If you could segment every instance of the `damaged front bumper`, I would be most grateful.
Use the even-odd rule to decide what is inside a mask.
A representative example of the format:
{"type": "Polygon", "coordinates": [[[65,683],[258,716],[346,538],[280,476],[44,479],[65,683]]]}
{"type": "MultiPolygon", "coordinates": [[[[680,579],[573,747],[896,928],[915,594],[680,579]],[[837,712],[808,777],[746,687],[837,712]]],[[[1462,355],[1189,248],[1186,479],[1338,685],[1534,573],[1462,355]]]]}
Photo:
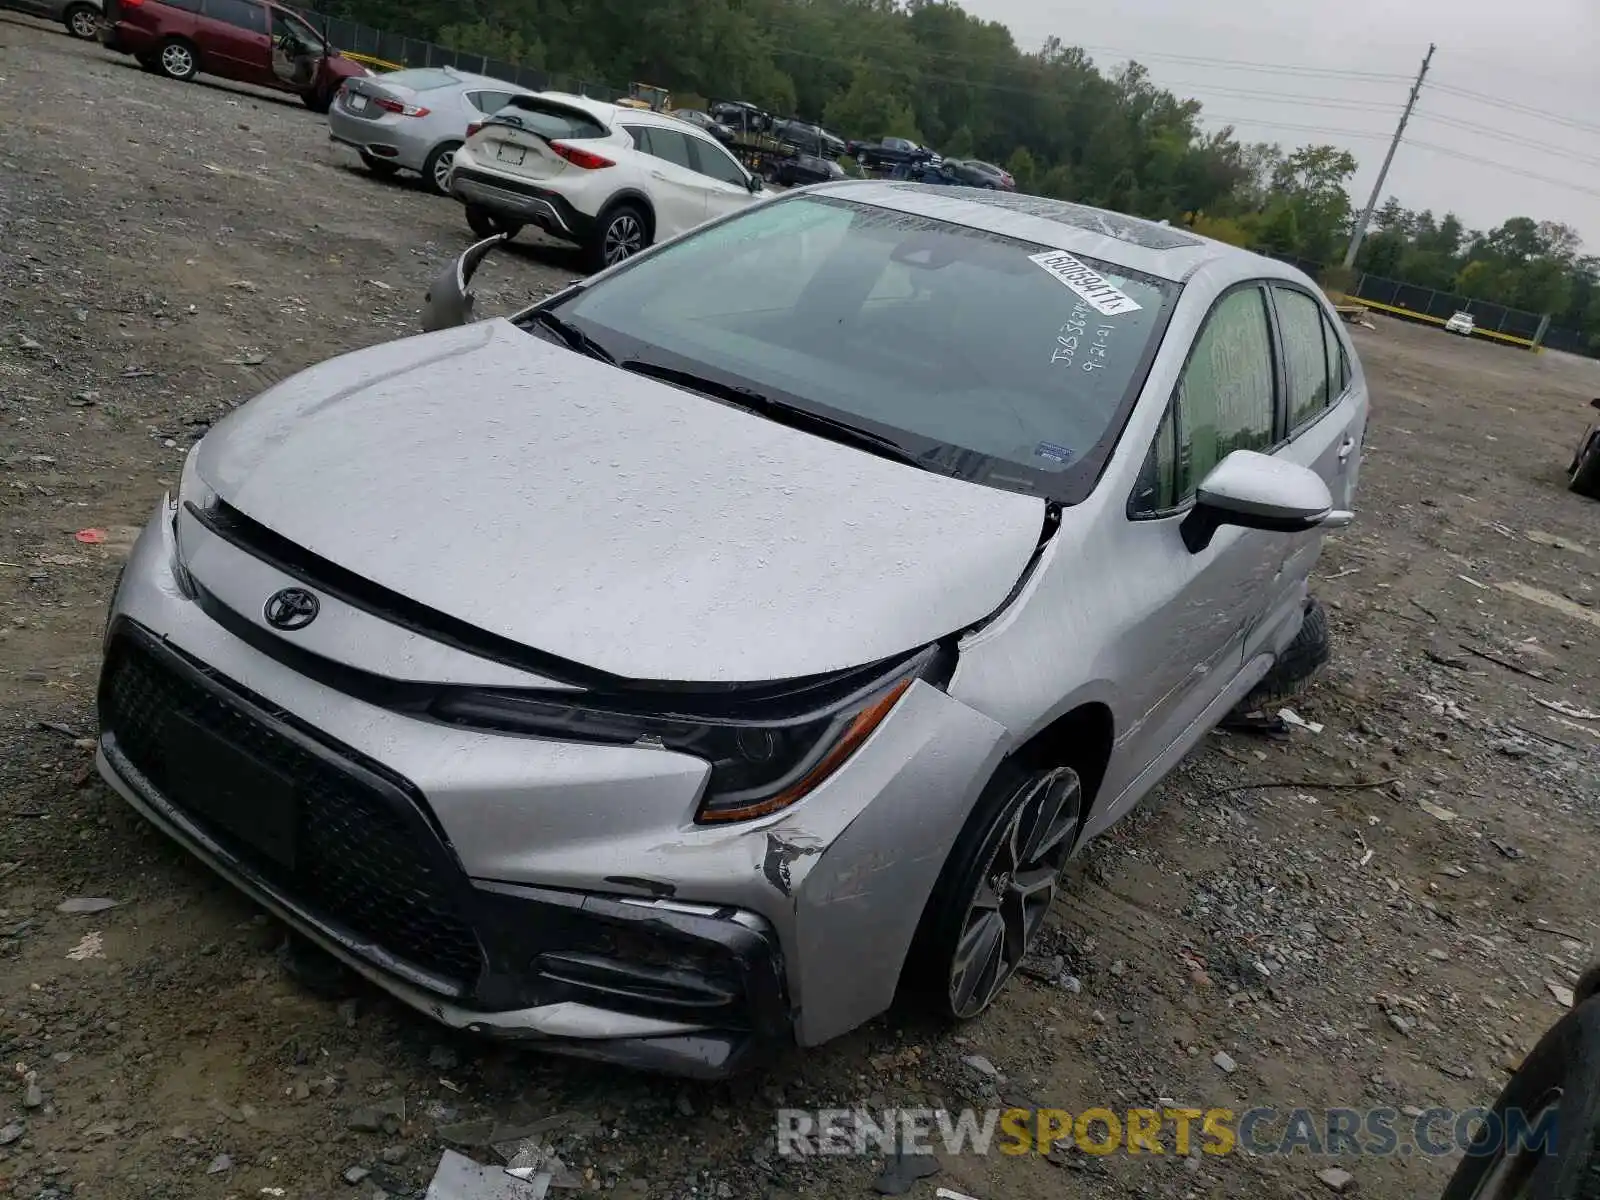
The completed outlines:
{"type": "MultiPolygon", "coordinates": [[[[146,817],[281,919],[411,1007],[449,1026],[493,1036],[536,1040],[553,1051],[686,1075],[718,1078],[792,1044],[819,1044],[886,1009],[928,895],[974,799],[1007,744],[1003,729],[930,685],[915,684],[846,766],[790,811],[737,826],[697,827],[691,820],[707,768],[690,757],[651,749],[589,746],[465,729],[386,709],[313,680],[217,623],[178,580],[170,517],[161,507],[135,546],[112,606],[100,692],[100,772],[146,817]]],[[[296,582],[260,560],[237,563],[251,595],[296,582]]]]}

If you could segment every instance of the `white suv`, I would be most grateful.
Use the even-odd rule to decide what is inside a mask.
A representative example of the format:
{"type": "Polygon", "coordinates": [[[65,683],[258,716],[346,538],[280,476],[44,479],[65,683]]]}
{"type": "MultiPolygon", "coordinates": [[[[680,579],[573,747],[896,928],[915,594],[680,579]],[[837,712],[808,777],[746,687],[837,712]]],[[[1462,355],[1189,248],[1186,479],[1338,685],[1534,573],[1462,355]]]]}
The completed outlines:
{"type": "Polygon", "coordinates": [[[515,232],[528,224],[584,247],[591,270],[603,269],[643,249],[763,198],[762,183],[711,137],[675,118],[556,92],[515,97],[492,117],[468,128],[466,144],[456,152],[447,189],[465,204],[467,222],[478,236],[515,232]]]}

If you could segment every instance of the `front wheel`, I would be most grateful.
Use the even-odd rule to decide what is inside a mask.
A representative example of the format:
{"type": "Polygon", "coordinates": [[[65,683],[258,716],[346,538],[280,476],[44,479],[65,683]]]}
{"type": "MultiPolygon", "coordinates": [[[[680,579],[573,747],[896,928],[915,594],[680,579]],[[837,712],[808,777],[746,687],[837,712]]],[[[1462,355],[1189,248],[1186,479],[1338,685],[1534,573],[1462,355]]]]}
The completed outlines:
{"type": "Polygon", "coordinates": [[[97,40],[99,35],[100,14],[92,5],[80,3],[69,6],[64,15],[64,21],[68,30],[73,36],[85,40],[97,40]]]}
{"type": "Polygon", "coordinates": [[[474,235],[481,239],[503,234],[513,238],[523,227],[522,223],[508,221],[476,205],[467,205],[465,209],[466,220],[474,235]]]}
{"type": "Polygon", "coordinates": [[[968,820],[935,886],[914,945],[909,977],[919,998],[944,1019],[962,1021],[978,1016],[990,1006],[1026,957],[1052,904],[1080,826],[1083,798],[1079,777],[1072,768],[1029,769],[1007,762],[997,770],[968,820]]]}
{"type": "Polygon", "coordinates": [[[634,204],[621,204],[604,214],[598,223],[593,237],[587,249],[590,271],[599,271],[626,260],[646,248],[650,240],[645,214],[634,204]]]}
{"type": "Polygon", "coordinates": [[[1442,1200],[1529,1200],[1534,1197],[1567,1200],[1596,1200],[1600,1195],[1600,1042],[1600,999],[1589,999],[1569,1011],[1547,1031],[1505,1086],[1443,1192],[1442,1200]]]}

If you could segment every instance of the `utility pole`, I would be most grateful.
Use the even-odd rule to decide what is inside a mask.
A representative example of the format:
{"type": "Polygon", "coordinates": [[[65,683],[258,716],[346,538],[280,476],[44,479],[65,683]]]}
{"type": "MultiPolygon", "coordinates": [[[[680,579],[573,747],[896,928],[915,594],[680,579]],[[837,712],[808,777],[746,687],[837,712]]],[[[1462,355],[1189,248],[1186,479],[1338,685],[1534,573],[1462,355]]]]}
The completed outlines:
{"type": "Polygon", "coordinates": [[[1353,267],[1360,247],[1384,186],[1387,174],[1417,100],[1436,48],[1435,44],[1430,44],[1400,119],[1366,207],[1354,228],[1343,263],[1344,268],[1353,267]]]}

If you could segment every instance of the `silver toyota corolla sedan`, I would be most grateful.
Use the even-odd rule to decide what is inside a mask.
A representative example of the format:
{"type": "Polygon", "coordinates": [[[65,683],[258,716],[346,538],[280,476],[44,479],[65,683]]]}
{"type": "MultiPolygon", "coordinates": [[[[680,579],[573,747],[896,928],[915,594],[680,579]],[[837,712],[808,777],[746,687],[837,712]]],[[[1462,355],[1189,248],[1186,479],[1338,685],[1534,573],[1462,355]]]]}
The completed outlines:
{"type": "MultiPolygon", "coordinates": [[[[1369,400],[1359,361],[1324,297],[1294,268],[1159,224],[998,191],[848,181],[797,191],[696,229],[508,318],[474,321],[344,355],[277,384],[229,416],[200,442],[135,546],[111,609],[100,695],[99,769],[148,818],[294,928],[404,1001],[445,1024],[638,1066],[716,1077],[778,1046],[827,1042],[911,994],[952,1020],[983,1012],[1028,952],[1071,854],[1126,813],[1203,734],[1259,686],[1296,640],[1324,530],[1348,523],[1369,400]]],[[[487,242],[440,279],[429,312],[458,306],[487,242]]]]}
{"type": "Polygon", "coordinates": [[[512,96],[533,94],[529,89],[498,79],[439,67],[411,69],[351,79],[344,84],[328,111],[330,139],[355,149],[365,166],[376,175],[391,175],[401,170],[419,173],[428,189],[443,194],[455,152],[464,143],[469,130],[506,105],[512,96]]]}

